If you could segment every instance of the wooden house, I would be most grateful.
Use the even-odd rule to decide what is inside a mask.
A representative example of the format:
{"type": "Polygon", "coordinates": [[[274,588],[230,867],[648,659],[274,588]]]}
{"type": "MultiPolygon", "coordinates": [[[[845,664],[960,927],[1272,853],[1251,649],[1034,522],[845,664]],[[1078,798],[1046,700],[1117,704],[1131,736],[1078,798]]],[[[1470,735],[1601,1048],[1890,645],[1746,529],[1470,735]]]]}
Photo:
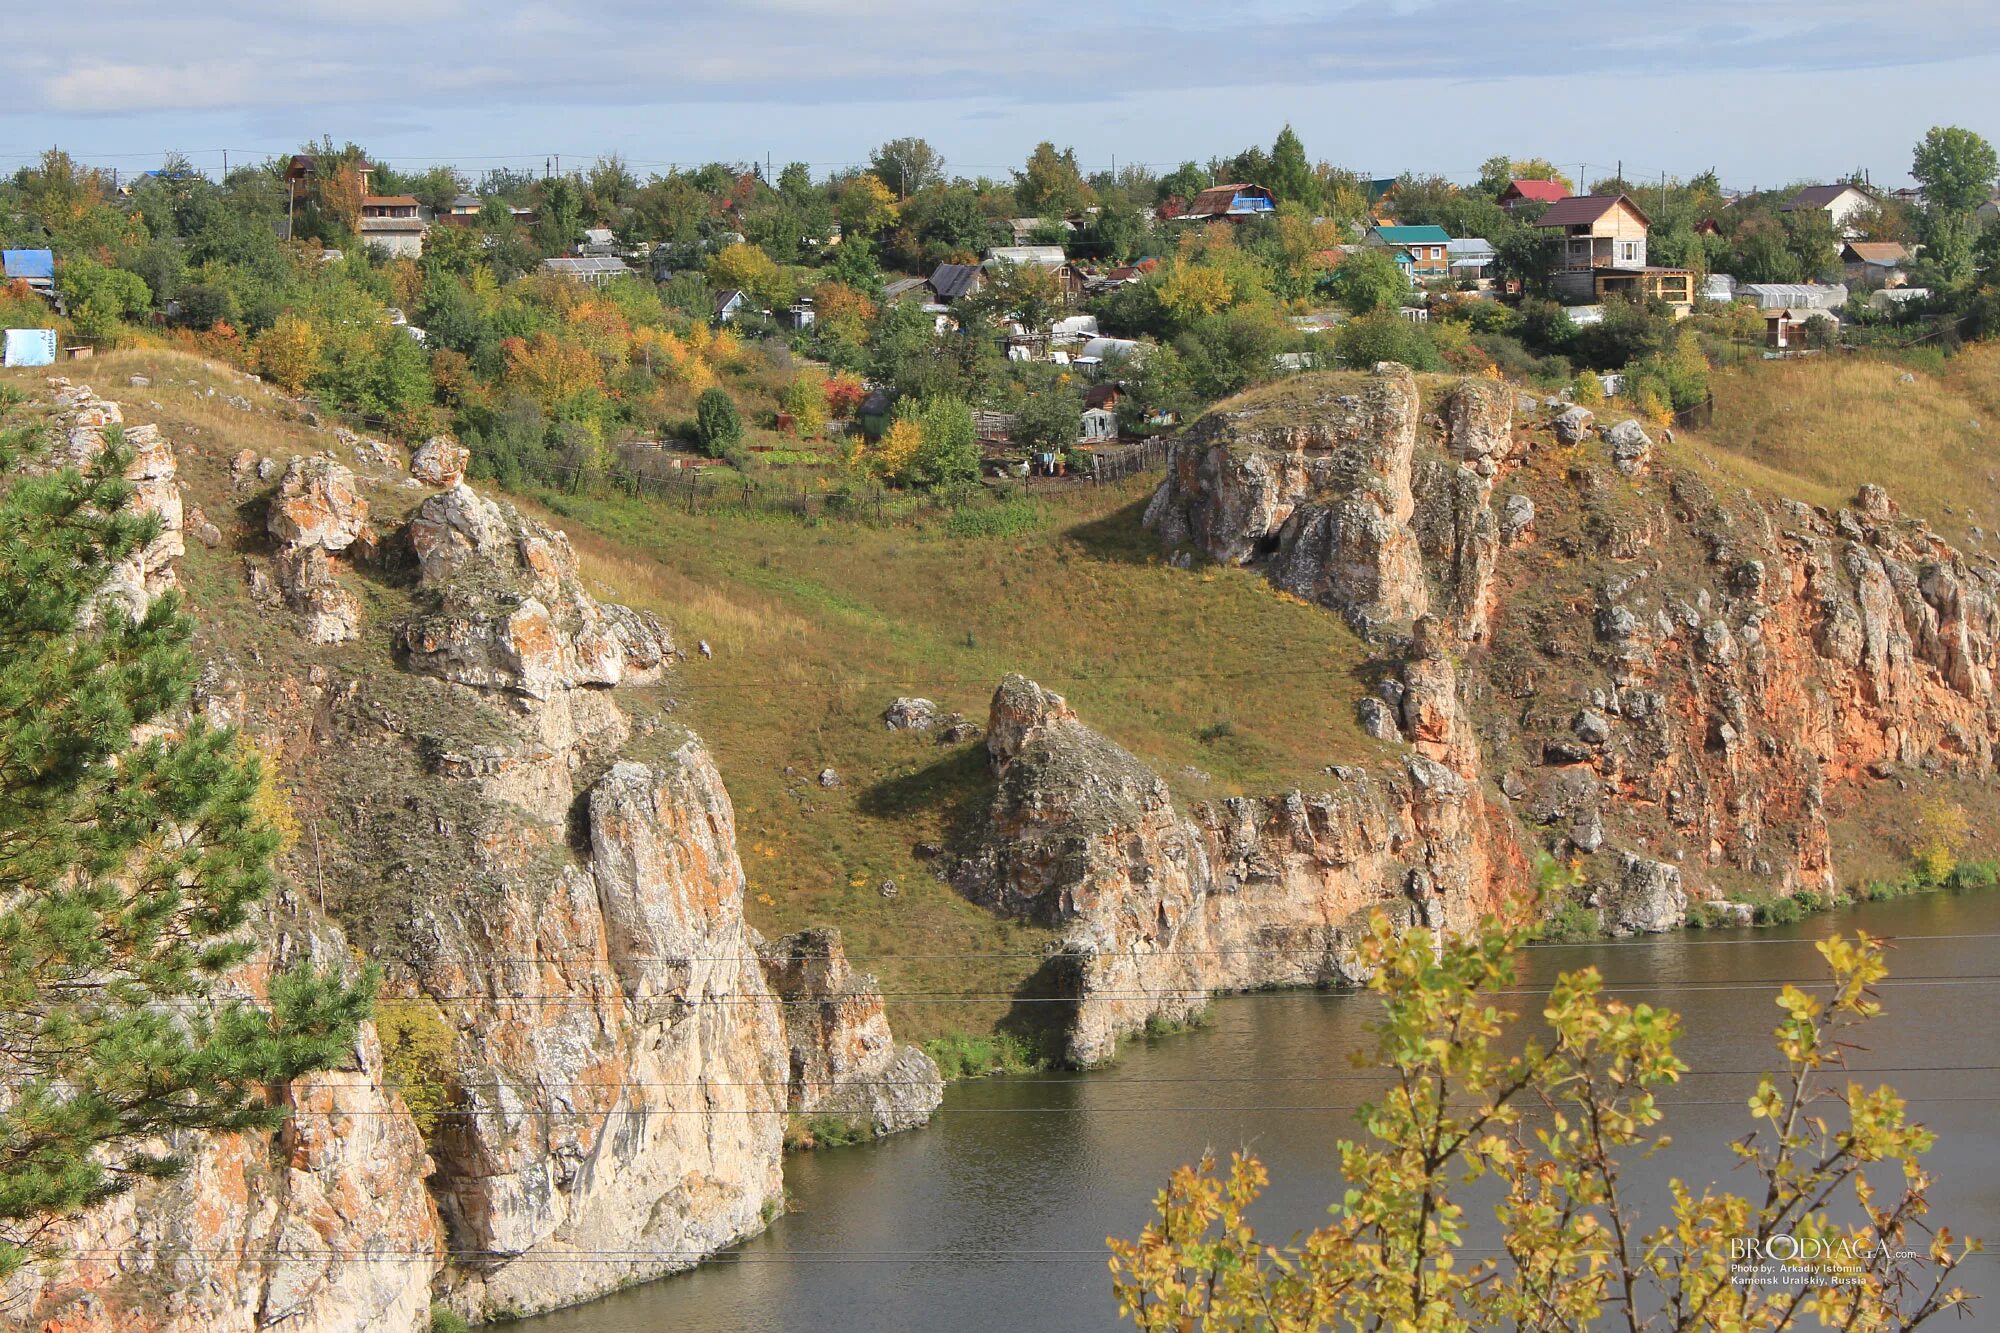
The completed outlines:
{"type": "Polygon", "coordinates": [[[1274,212],[1276,208],[1275,198],[1268,188],[1252,184],[1239,183],[1213,186],[1200,192],[1177,217],[1181,220],[1199,222],[1222,221],[1239,222],[1274,212]]]}
{"type": "Polygon", "coordinates": [[[1629,197],[1620,194],[1575,196],[1551,203],[1533,225],[1561,232],[1562,246],[1555,260],[1554,286],[1563,299],[1581,302],[1600,301],[1608,295],[1658,299],[1680,307],[1690,307],[1694,300],[1694,277],[1691,269],[1648,266],[1646,253],[1650,219],[1629,197]]]}
{"type": "Polygon", "coordinates": [[[1442,227],[1431,225],[1379,225],[1370,228],[1363,242],[1369,246],[1390,249],[1407,276],[1414,283],[1445,279],[1450,276],[1449,235],[1442,227]]]}

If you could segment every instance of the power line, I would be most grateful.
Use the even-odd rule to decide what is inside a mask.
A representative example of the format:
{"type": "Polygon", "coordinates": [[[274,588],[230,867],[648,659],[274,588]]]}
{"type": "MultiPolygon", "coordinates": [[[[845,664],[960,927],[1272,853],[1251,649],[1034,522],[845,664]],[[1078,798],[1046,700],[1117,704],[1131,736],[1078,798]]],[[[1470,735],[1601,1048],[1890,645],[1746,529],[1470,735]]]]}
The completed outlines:
{"type": "MultiPolygon", "coordinates": [[[[246,1246],[169,1244],[82,1248],[58,1251],[56,1259],[108,1260],[135,1254],[162,1258],[175,1255],[258,1262],[303,1259],[349,1262],[450,1262],[458,1264],[503,1263],[633,1263],[667,1259],[718,1265],[850,1263],[1089,1262],[1102,1265],[1110,1258],[1108,1249],[995,1249],[869,1249],[842,1247],[774,1253],[749,1253],[734,1251],[588,1248],[518,1252],[476,1248],[446,1249],[387,1247],[377,1249],[326,1247],[272,1249],[246,1246]]],[[[1453,1245],[1450,1251],[1457,1254],[1506,1255],[1505,1247],[1453,1245]]],[[[1999,1256],[2000,1251],[1981,1250],[1951,1258],[1999,1256]]]]}
{"type": "MultiPolygon", "coordinates": [[[[1317,1084],[1359,1081],[1380,1081],[1394,1072],[1384,1066],[1349,1074],[1173,1076],[1118,1077],[1114,1082],[1098,1082],[1091,1073],[1080,1071],[1067,1077],[1006,1076],[993,1086],[1123,1087],[1127,1086],[1301,1083],[1317,1084]]],[[[537,1094],[554,1090],[613,1091],[700,1088],[790,1088],[792,1080],[786,1078],[762,1080],[607,1081],[603,1082],[523,1080],[537,1094]]],[[[1858,1076],[1883,1074],[2000,1072],[2000,1065],[1849,1066],[1828,1064],[1821,1072],[1858,1076]]],[[[926,1080],[836,1079],[806,1080],[809,1084],[839,1089],[929,1087],[935,1084],[926,1080]]],[[[1762,1075],[1775,1072],[1770,1066],[1731,1069],[1682,1070],[1679,1078],[1762,1075]]],[[[412,1085],[396,1082],[382,1082],[374,1086],[398,1090],[412,1085]]],[[[473,1091],[485,1090],[484,1081],[468,1087],[473,1091]]],[[[495,1092],[506,1086],[496,1083],[495,1092]]]]}
{"type": "MultiPolygon", "coordinates": [[[[1094,1103],[1082,1105],[987,1106],[935,1106],[931,1115],[1115,1114],[1124,1110],[1152,1114],[1207,1115],[1303,1113],[1320,1114],[1352,1114],[1357,1104],[1249,1104],[1161,1105],[1150,1103],[1107,1105],[1094,1103]]],[[[788,1107],[732,1107],[616,1106],[594,1109],[526,1103],[503,1112],[510,1117],[577,1117],[594,1120],[615,1116],[640,1117],[793,1116],[803,1114],[788,1107]]],[[[1902,1101],[1914,1106],[1950,1103],[2000,1103],[2000,1094],[1924,1097],[1902,1094],[1902,1101]]],[[[1744,1097],[1708,1099],[1653,1098],[1652,1105],[1660,1107],[1745,1107],[1744,1097]]],[[[349,1117],[406,1117],[409,1111],[392,1108],[362,1108],[324,1113],[330,1119],[349,1117]]],[[[503,1115],[502,1109],[449,1107],[430,1112],[437,1117],[477,1118],[503,1115]]],[[[1525,1103],[1511,1103],[1525,1115],[1564,1110],[1525,1103]]],[[[1477,1110],[1490,1102],[1446,1103],[1446,1110],[1477,1110]]],[[[1824,1100],[1834,1094],[1829,1088],[1808,1101],[1824,1100]]]]}
{"type": "MultiPolygon", "coordinates": [[[[1821,937],[1762,938],[1696,938],[1686,935],[1676,937],[1572,942],[1534,941],[1519,944],[1518,949],[1592,950],[1614,948],[1674,948],[1700,946],[1801,946],[1822,943],[1821,937]]],[[[756,955],[609,954],[583,950],[552,950],[537,954],[481,954],[489,962],[550,962],[564,958],[600,959],[608,963],[631,962],[664,962],[680,964],[746,963],[784,960],[786,954],[756,955]]],[[[1044,960],[1061,957],[1087,957],[1056,949],[1039,951],[978,951],[889,954],[870,959],[847,958],[850,966],[864,970],[887,963],[977,960],[1044,960]]],[[[1214,949],[1174,949],[1167,953],[1142,957],[1317,956],[1327,953],[1329,945],[1264,946],[1249,945],[1214,949]]],[[[1890,947],[1902,943],[2000,939],[2000,932],[1870,937],[1890,947]]],[[[1143,955],[1099,955],[1106,957],[1139,957],[1143,955]]]]}
{"type": "MultiPolygon", "coordinates": [[[[1093,990],[1080,995],[1023,996],[1008,992],[878,992],[879,998],[901,1004],[943,1004],[988,1003],[1073,1005],[1096,1000],[1148,1000],[1221,997],[1233,999],[1291,999],[1301,993],[1298,989],[1233,991],[1168,985],[1154,990],[1093,990]]],[[[1794,985],[1808,990],[1835,985],[1827,978],[1797,979],[1780,977],[1743,982],[1693,983],[1654,980],[1600,984],[1594,988],[1598,994],[1642,993],[1768,992],[1777,986],[1794,985]]],[[[612,998],[639,1001],[618,989],[591,989],[572,992],[466,993],[421,993],[412,997],[443,1003],[570,1005],[612,998]]],[[[655,998],[680,998],[691,1007],[714,1004],[773,1005],[784,1007],[817,1007],[829,1002],[824,998],[783,999],[768,993],[719,992],[711,995],[676,997],[663,993],[655,998]]],[[[2000,974],[1953,975],[1889,978],[1874,983],[1871,989],[1929,986],[1980,986],[2000,982],[2000,974]]],[[[1479,992],[1485,998],[1547,996],[1557,988],[1550,986],[1512,987],[1479,992]]],[[[163,1000],[150,1007],[205,1010],[249,997],[219,998],[213,1001],[163,1000]]]]}

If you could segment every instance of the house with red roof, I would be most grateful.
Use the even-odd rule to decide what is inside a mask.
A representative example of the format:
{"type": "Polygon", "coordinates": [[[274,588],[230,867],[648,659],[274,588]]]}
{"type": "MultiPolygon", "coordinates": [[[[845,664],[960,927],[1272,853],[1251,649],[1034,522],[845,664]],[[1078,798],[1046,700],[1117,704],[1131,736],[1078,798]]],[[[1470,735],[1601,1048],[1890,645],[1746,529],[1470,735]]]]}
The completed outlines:
{"type": "Polygon", "coordinates": [[[1503,209],[1512,212],[1514,208],[1526,202],[1551,204],[1568,197],[1568,190],[1559,181],[1534,179],[1513,179],[1500,195],[1498,202],[1503,209]]]}

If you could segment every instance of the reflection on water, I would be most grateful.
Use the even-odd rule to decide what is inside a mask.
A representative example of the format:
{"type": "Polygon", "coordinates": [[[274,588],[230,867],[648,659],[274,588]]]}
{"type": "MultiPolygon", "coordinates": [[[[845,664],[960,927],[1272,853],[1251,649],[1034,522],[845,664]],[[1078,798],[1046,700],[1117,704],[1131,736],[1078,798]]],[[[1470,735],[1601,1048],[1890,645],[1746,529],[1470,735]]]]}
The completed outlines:
{"type": "MultiPolygon", "coordinates": [[[[1113,1070],[954,1085],[934,1126],[875,1146],[792,1157],[785,1168],[794,1211],[714,1265],[512,1327],[524,1333],[734,1333],[738,1330],[876,1331],[1114,1329],[1103,1242],[1109,1234],[1135,1235],[1170,1170],[1209,1149],[1254,1148],[1270,1166],[1273,1182],[1256,1216],[1269,1236],[1318,1224],[1339,1187],[1332,1143],[1354,1131],[1351,1109],[1380,1083],[1347,1063],[1374,1011],[1365,995],[1282,993],[1219,1000],[1213,1024],[1192,1034],[1135,1045],[1113,1070]]],[[[2000,1046],[1989,1024],[2000,985],[1946,979],[1999,974],[1993,940],[1964,937],[2000,932],[2000,895],[1939,895],[1859,908],[1775,931],[1694,933],[1634,943],[1529,950],[1523,984],[1546,983],[1557,971],[1594,963],[1610,985],[1643,987],[1619,997],[1667,1005],[1684,1015],[1681,1057],[1695,1072],[1661,1098],[1698,1103],[1669,1110],[1670,1150],[1627,1171],[1628,1188],[1644,1203],[1662,1198],[1669,1175],[1746,1190],[1724,1146],[1750,1126],[1742,1100],[1755,1081],[1749,1071],[1769,1064],[1776,984],[1819,975],[1809,940],[1841,929],[1912,938],[1890,957],[1893,979],[1931,982],[1884,989],[1885,1011],[1853,1065],[1925,1069],[1885,1075],[1939,1134],[1933,1219],[2000,1242],[2000,1074],[2000,1046]]],[[[2000,1302],[2000,1258],[1975,1258],[1961,1272],[1962,1283],[2000,1302]]],[[[1992,1306],[1967,1326],[2000,1327],[1992,1306]]]]}

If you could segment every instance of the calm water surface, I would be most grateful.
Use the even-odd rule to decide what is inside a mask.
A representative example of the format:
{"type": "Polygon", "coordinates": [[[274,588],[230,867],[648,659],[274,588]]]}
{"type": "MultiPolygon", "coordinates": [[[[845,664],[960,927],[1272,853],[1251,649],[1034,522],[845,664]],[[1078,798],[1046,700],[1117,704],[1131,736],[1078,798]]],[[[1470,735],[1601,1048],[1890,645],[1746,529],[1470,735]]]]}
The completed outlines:
{"type": "MultiPolygon", "coordinates": [[[[1192,1034],[1135,1045],[1114,1069],[1085,1075],[986,1080],[952,1086],[932,1127],[873,1146],[791,1157],[785,1167],[793,1211],[715,1264],[580,1307],[508,1326],[523,1333],[734,1333],[738,1330],[893,1333],[941,1330],[1116,1329],[1102,1245],[1107,1235],[1136,1235],[1169,1172],[1207,1149],[1255,1148],[1274,1178],[1256,1216],[1270,1237],[1317,1224],[1340,1188],[1331,1144],[1355,1131],[1351,1109],[1381,1085],[1348,1063],[1376,1009],[1366,995],[1287,993],[1220,999],[1212,1025],[1192,1034]]],[[[2000,940],[1967,937],[2000,932],[2000,894],[1936,895],[1831,914],[1782,930],[1694,933],[1631,944],[1530,949],[1525,982],[1545,982],[1559,970],[1594,963],[1625,999],[1667,1004],[1685,1017],[1681,1057],[1695,1072],[1661,1096],[1687,1104],[1668,1110],[1671,1149],[1627,1174],[1643,1203],[1662,1199],[1669,1175],[1706,1183],[1730,1166],[1725,1145],[1750,1127],[1743,1099],[1756,1080],[1749,1072],[1770,1062],[1776,984],[1817,978],[1818,955],[1802,941],[1858,927],[1879,935],[1948,937],[1907,941],[1890,957],[1893,979],[1931,982],[1885,988],[1885,1010],[1854,1066],[1942,1066],[1942,1071],[1885,1074],[1937,1133],[1933,1219],[2000,1243],[2000,1074],[1966,1067],[2000,1065],[1994,1019],[2000,984],[1946,979],[2000,975],[2000,940]]],[[[1960,1273],[1964,1284],[1987,1295],[1967,1328],[2000,1328],[2000,1258],[1973,1258],[1960,1273]]],[[[1749,1184],[1737,1175],[1717,1182],[1742,1192],[1749,1184]]]]}

